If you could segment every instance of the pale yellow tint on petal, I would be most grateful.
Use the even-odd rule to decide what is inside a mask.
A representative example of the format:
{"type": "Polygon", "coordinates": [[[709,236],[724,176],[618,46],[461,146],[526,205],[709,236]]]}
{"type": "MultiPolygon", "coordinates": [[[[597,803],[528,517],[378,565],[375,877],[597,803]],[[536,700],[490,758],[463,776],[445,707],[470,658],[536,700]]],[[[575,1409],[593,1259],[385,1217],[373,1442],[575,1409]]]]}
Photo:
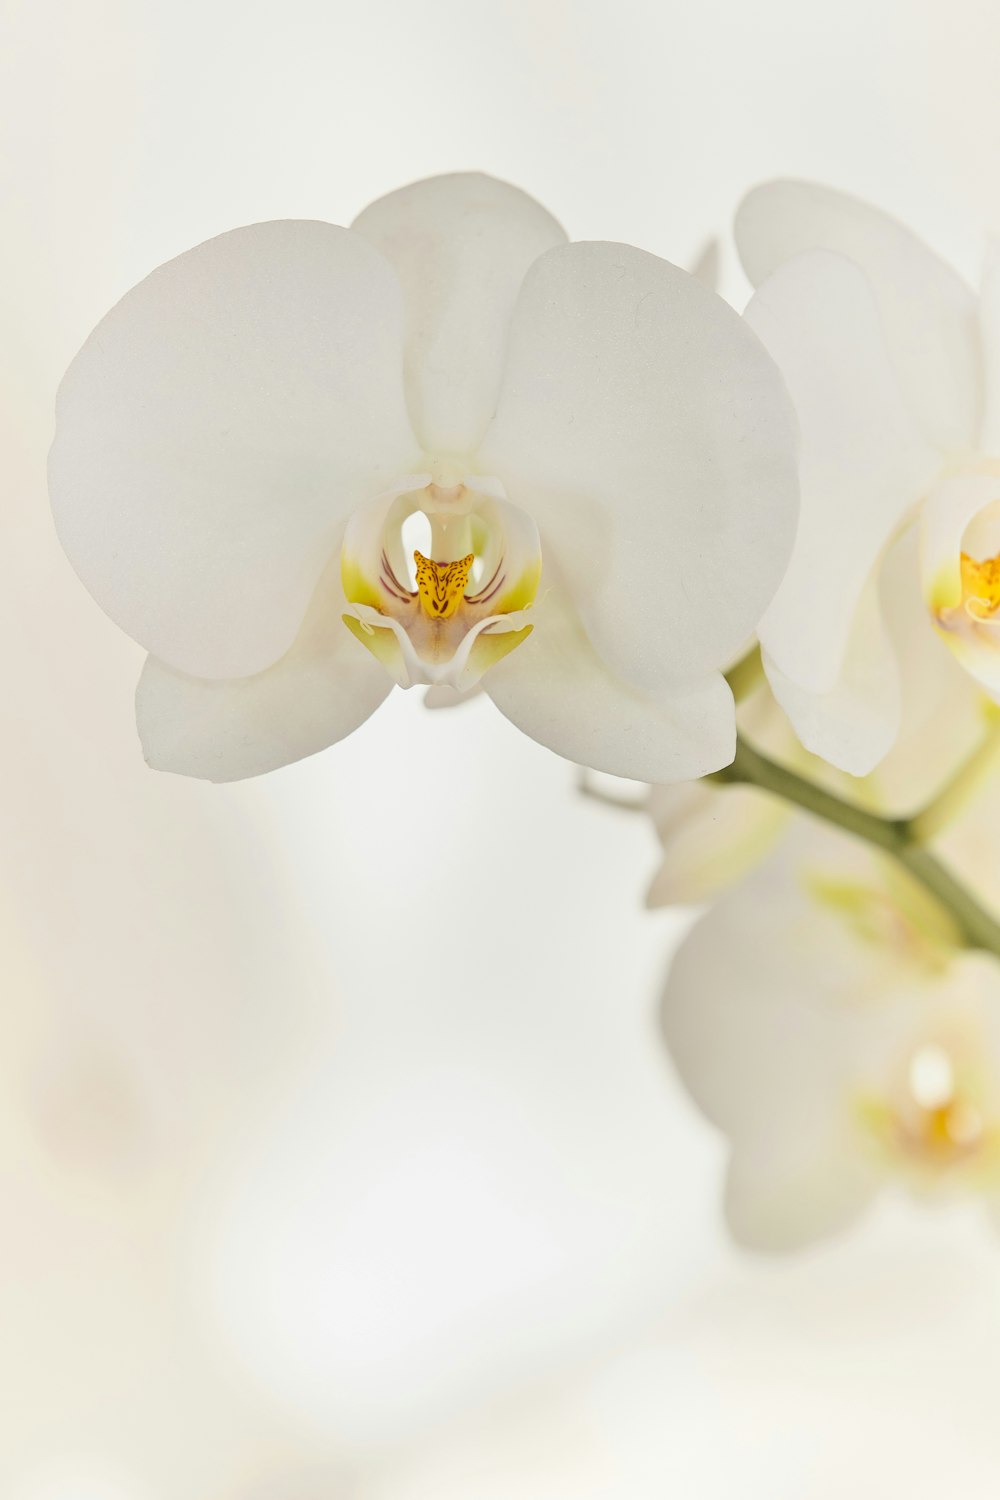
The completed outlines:
{"type": "Polygon", "coordinates": [[[389,628],[381,629],[370,626],[353,615],[344,614],[341,619],[352,633],[386,669],[399,685],[405,687],[409,685],[409,675],[399,642],[393,630],[389,628]]]}

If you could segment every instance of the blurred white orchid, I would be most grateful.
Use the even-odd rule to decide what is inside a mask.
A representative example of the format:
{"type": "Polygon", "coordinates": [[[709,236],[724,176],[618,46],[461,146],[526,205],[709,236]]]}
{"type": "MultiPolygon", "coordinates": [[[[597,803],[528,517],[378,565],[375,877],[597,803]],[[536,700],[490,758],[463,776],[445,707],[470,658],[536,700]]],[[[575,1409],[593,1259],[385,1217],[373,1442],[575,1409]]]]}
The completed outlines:
{"type": "MultiPolygon", "coordinates": [[[[879,598],[885,626],[894,651],[899,676],[900,728],[896,742],[875,771],[856,781],[802,748],[760,672],[743,695],[734,676],[739,728],[755,746],[833,793],[848,794],[851,801],[888,818],[911,817],[931,802],[981,743],[996,733],[989,701],[927,624],[918,575],[916,529],[910,526],[889,548],[879,575],[879,598]]],[[[755,786],[706,780],[693,784],[651,787],[646,805],[662,844],[663,858],[646,899],[651,906],[703,902],[748,872],[767,854],[792,817],[790,806],[755,786]]]]}
{"type": "Polygon", "coordinates": [[[80,576],[107,612],[151,653],[137,693],[138,725],[152,766],[221,781],[259,774],[331,745],[366,719],[393,686],[426,683],[466,692],[479,678],[502,712],[527,733],[567,757],[626,776],[666,781],[704,775],[733,758],[733,702],[720,670],[752,635],[788,561],[796,513],[795,421],[775,365],[741,319],[693,276],[625,244],[566,243],[562,229],[534,200],[482,175],[452,175],[416,184],[377,201],[348,230],[317,222],[268,222],[224,234],[158,269],[107,315],[71,366],[61,389],[49,477],[59,535],[80,576]]]}
{"type": "Polygon", "coordinates": [[[1000,965],[994,957],[961,950],[947,916],[897,867],[830,830],[803,824],[776,855],[722,899],[695,927],[674,959],[662,1000],[662,1027],[671,1055],[696,1104],[727,1135],[731,1150],[726,1190],[726,1217],[737,1240],[763,1250],[789,1249],[839,1231],[859,1216],[880,1187],[895,1181],[922,1196],[962,1192],[983,1194],[1000,1210],[1000,965]]]}
{"type": "Polygon", "coordinates": [[[939,631],[963,665],[994,698],[1000,699],[1000,263],[990,257],[980,298],[906,228],[880,212],[840,193],[807,184],[776,182],[752,191],[737,215],[736,236],[747,274],[758,289],[745,314],[786,374],[802,428],[802,516],[791,566],[759,630],[772,689],[808,748],[851,774],[863,775],[879,763],[896,739],[900,722],[899,664],[879,604],[879,570],[893,538],[916,517],[922,532],[921,572],[927,622],[939,631]]]}

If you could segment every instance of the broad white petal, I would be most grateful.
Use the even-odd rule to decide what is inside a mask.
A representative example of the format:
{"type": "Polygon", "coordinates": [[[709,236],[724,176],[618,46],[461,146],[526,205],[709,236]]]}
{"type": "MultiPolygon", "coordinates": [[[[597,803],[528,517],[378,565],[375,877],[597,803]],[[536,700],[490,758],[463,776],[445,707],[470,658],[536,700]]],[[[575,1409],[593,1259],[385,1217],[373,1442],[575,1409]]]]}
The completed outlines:
{"type": "Polygon", "coordinates": [[[353,228],[378,248],[394,266],[402,285],[406,308],[406,388],[413,424],[428,452],[471,452],[495,411],[510,316],[526,270],[544,251],[566,240],[565,232],[544,208],[522,191],[488,176],[471,173],[446,175],[418,182],[379,199],[356,218],[353,228]]]}
{"type": "Polygon", "coordinates": [[[648,807],[663,848],[663,860],[647,894],[647,906],[704,903],[751,870],[769,850],[786,825],[789,813],[780,801],[750,786],[699,783],[652,787],[648,807]]]}
{"type": "Polygon", "coordinates": [[[329,569],[312,603],[299,636],[284,658],[262,673],[242,680],[212,681],[185,676],[153,658],[147,660],[136,694],[137,723],[145,757],[152,768],[223,783],[263,774],[321,751],[353,732],[379,705],[394,686],[391,676],[350,634],[341,618],[345,608],[337,564],[329,569]]]}
{"type": "Polygon", "coordinates": [[[393,270],[367,242],[346,230],[313,222],[277,222],[235,230],[186,253],[152,273],[106,316],[71,365],[59,394],[50,481],[56,528],[73,565],[102,608],[155,656],[184,672],[221,679],[249,675],[270,666],[290,647],[349,513],[414,464],[417,449],[406,414],[402,383],[402,298],[393,270]]]}
{"type": "Polygon", "coordinates": [[[842,1233],[861,1217],[885,1179],[874,1161],[858,1149],[858,1142],[849,1128],[811,1137],[799,1130],[793,1120],[787,1120],[783,1137],[744,1146],[731,1157],[727,1174],[724,1203],[727,1223],[734,1239],[745,1248],[772,1254],[787,1253],[842,1233]]]}
{"type": "Polygon", "coordinates": [[[980,304],[980,331],[982,343],[984,367],[984,407],[980,447],[983,452],[995,457],[1000,457],[1000,243],[994,241],[989,246],[984,270],[980,304]]]}
{"type": "Polygon", "coordinates": [[[623,679],[648,687],[704,675],[727,663],[751,636],[787,562],[794,528],[797,491],[794,419],[780,375],[752,332],[728,306],[690,275],[655,257],[621,244],[585,243],[550,250],[530,267],[513,315],[507,365],[496,419],[480,447],[478,467],[501,478],[511,501],[537,519],[545,550],[554,553],[593,643],[611,669],[623,679]]]}
{"type": "Polygon", "coordinates": [[[760,641],[782,676],[814,695],[833,692],[841,678],[861,596],[879,556],[939,470],[940,458],[924,439],[901,399],[872,292],[862,272],[841,256],[812,251],[786,264],[760,288],[747,309],[747,319],[776,359],[789,384],[801,427],[801,516],[790,568],[760,626],[760,641]]]}
{"type": "MultiPolygon", "coordinates": [[[[842,922],[816,905],[802,874],[813,861],[826,864],[824,842],[812,826],[801,825],[774,856],[721,898],[695,925],[672,961],[661,1003],[661,1024],[672,1058],[699,1108],[733,1139],[764,1134],[774,1125],[798,1117],[803,1128],[818,1115],[822,1132],[837,1109],[850,1068],[855,1036],[852,1020],[866,957],[848,940],[842,922]]],[[[832,839],[834,848],[847,841],[832,839]]]]}
{"type": "Polygon", "coordinates": [[[877,1181],[856,1117],[855,1080],[865,1007],[877,1001],[871,945],[853,939],[835,903],[826,908],[809,890],[812,863],[827,868],[829,847],[848,869],[856,853],[844,842],[805,829],[782,845],[782,852],[722,898],[696,925],[674,959],[661,1002],[661,1027],[673,1060],[697,1105],[729,1138],[732,1154],[727,1191],[727,1213],[736,1238],[760,1249],[788,1248],[839,1228],[862,1210],[877,1181]]]}
{"type": "Polygon", "coordinates": [[[778,180],[751,191],[738,211],[735,230],[739,251],[750,280],[758,286],[788,259],[806,250],[824,249],[844,254],[862,268],[874,289],[895,371],[908,404],[928,440],[946,451],[973,446],[978,439],[982,401],[982,383],[977,304],[973,290],[914,234],[890,216],[846,194],[813,184],[778,180]]]}
{"type": "Polygon", "coordinates": [[[730,763],[735,753],[735,710],[728,686],[719,674],[657,693],[646,693],[616,679],[596,654],[566,598],[543,576],[538,602],[526,613],[533,623],[533,632],[514,652],[487,672],[481,684],[503,714],[532,738],[570,760],[595,769],[638,780],[664,782],[696,779],[730,763]]]}
{"type": "Polygon", "coordinates": [[[773,694],[784,710],[804,747],[830,764],[857,777],[867,775],[888,753],[898,737],[902,713],[900,678],[895,651],[881,614],[877,570],[872,571],[862,592],[853,617],[847,644],[834,685],[824,691],[812,690],[785,674],[766,649],[761,654],[773,694]]]}

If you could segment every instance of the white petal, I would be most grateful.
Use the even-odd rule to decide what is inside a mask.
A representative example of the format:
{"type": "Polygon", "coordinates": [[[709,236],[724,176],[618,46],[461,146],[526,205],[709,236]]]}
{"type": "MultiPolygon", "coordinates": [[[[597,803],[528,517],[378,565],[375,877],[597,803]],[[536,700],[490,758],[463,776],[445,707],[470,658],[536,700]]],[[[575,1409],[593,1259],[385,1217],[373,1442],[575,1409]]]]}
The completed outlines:
{"type": "Polygon", "coordinates": [[[842,925],[816,906],[800,877],[806,858],[813,848],[824,854],[813,828],[802,825],[774,857],[724,895],[693,928],[672,961],[661,1005],[661,1025],[675,1063],[701,1111],[730,1136],[763,1135],[771,1125],[800,1115],[802,1125],[818,1113],[822,1130],[837,1107],[849,1072],[854,1038],[851,1007],[836,1002],[850,997],[859,969],[857,946],[849,943],[842,925]]]}
{"type": "Polygon", "coordinates": [[[810,1138],[797,1129],[794,1121],[788,1121],[786,1133],[779,1139],[744,1147],[731,1158],[725,1188],[725,1214],[733,1238],[746,1248],[768,1253],[785,1253],[834,1236],[846,1230],[861,1217],[884,1180],[872,1160],[857,1150],[857,1143],[848,1129],[810,1138]]]}
{"type": "Polygon", "coordinates": [[[794,421],[780,376],[755,337],[732,309],[685,272],[632,247],[609,244],[577,244],[551,250],[530,268],[513,316],[508,359],[497,417],[480,448],[479,468],[502,479],[510,500],[536,518],[544,546],[555,555],[596,648],[618,676],[646,687],[704,675],[730,660],[753,632],[786,564],[794,528],[797,490],[794,421]]]}
{"type": "Polygon", "coordinates": [[[833,691],[840,680],[861,596],[878,558],[940,467],[938,454],[926,444],[903,403],[888,355],[872,292],[862,272],[841,256],[815,252],[797,257],[762,286],[747,308],[747,318],[781,366],[795,402],[802,433],[800,524],[790,567],[760,627],[760,640],[782,676],[815,695],[833,691]]]}
{"type": "Polygon", "coordinates": [[[780,801],[748,786],[700,783],[652,788],[648,806],[663,847],[663,861],[647,895],[647,906],[704,903],[753,868],[771,847],[787,823],[788,811],[780,801]]]}
{"type": "Polygon", "coordinates": [[[345,607],[337,563],[326,573],[298,638],[281,661],[258,675],[233,681],[205,680],[183,675],[151,657],[147,661],[136,692],[137,722],[145,756],[152,768],[223,783],[263,774],[321,751],[353,732],[379,705],[394,686],[391,676],[350,634],[341,618],[345,607]]]}
{"type": "Polygon", "coordinates": [[[503,714],[528,735],[569,760],[622,777],[658,782],[696,779],[730,763],[735,753],[735,711],[729,687],[719,675],[653,694],[636,689],[616,679],[597,656],[567,601],[545,576],[542,581],[538,603],[525,613],[535,626],[531,636],[484,676],[482,686],[503,714]]]}
{"type": "Polygon", "coordinates": [[[49,479],[60,538],[83,581],[112,618],[160,659],[185,672],[211,677],[243,677],[272,665],[291,644],[349,513],[413,464],[417,449],[407,420],[402,385],[402,299],[393,271],[363,238],[319,222],[279,222],[242,228],[205,243],[155,271],[108,314],[71,365],[60,391],[49,479]]]}
{"type": "Polygon", "coordinates": [[[879,602],[878,572],[873,570],[862,592],[853,617],[847,644],[834,685],[824,691],[811,690],[785,674],[765,649],[762,653],[765,670],[773,693],[790,720],[803,746],[830,764],[855,776],[867,775],[886,756],[896,741],[901,721],[900,677],[894,648],[885,626],[879,602]]]}
{"type": "Polygon", "coordinates": [[[955,659],[973,683],[978,684],[986,695],[995,702],[1000,704],[1000,621],[986,621],[975,625],[966,635],[950,630],[947,639],[955,659]]]}
{"type": "Polygon", "coordinates": [[[928,440],[945,450],[975,445],[979,432],[982,381],[976,298],[969,286],[910,231],[886,214],[846,194],[812,184],[780,181],[758,187],[743,201],[736,220],[736,239],[749,279],[757,286],[789,259],[802,251],[824,249],[842,253],[862,268],[874,289],[897,377],[907,401],[928,440]]]}
{"type": "Polygon", "coordinates": [[[817,861],[825,862],[826,840],[806,828],[773,859],[719,901],[694,928],[674,959],[661,1003],[661,1025],[673,1060],[699,1108],[729,1136],[732,1152],[726,1209],[735,1236],[759,1248],[786,1248],[833,1231],[861,1211],[877,1182],[854,1117],[854,1081],[859,1045],[859,1021],[871,982],[871,950],[850,937],[842,919],[813,900],[805,881],[813,848],[817,861]]]}
{"type": "Polygon", "coordinates": [[[989,247],[984,270],[980,307],[980,331],[983,351],[985,392],[984,397],[984,409],[980,447],[984,452],[995,456],[1000,454],[1000,244],[993,242],[989,247]]]}
{"type": "Polygon", "coordinates": [[[482,686],[480,681],[465,691],[460,691],[448,684],[437,684],[427,688],[423,700],[424,707],[435,712],[458,707],[483,696],[482,686]]]}
{"type": "MultiPolygon", "coordinates": [[[[942,480],[932,488],[922,514],[921,565],[925,598],[932,610],[958,606],[962,599],[961,555],[967,530],[972,526],[977,516],[1000,501],[1000,474],[968,472],[942,480]]],[[[976,557],[986,556],[990,550],[1000,550],[995,548],[973,552],[976,557]]]]}
{"type": "Polygon", "coordinates": [[[975,681],[962,668],[931,623],[921,584],[919,561],[919,526],[913,525],[892,545],[879,574],[882,614],[891,639],[900,678],[901,717],[897,742],[880,764],[867,790],[873,793],[879,810],[890,816],[904,816],[925,805],[977,745],[985,732],[984,699],[975,681]]]}
{"type": "Polygon", "coordinates": [[[541,253],[566,239],[564,231],[545,209],[526,194],[505,183],[481,174],[452,174],[418,182],[379,199],[359,216],[352,228],[376,245],[393,265],[402,284],[406,308],[406,379],[411,418],[428,452],[471,452],[495,412],[510,314],[526,270],[541,253]]]}

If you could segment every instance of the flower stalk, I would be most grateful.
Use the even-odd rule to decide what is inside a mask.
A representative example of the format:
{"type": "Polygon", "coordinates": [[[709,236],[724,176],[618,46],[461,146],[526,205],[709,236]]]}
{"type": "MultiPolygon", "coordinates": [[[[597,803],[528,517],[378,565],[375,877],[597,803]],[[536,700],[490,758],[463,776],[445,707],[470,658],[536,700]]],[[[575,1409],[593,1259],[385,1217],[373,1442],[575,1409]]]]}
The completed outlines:
{"type": "Polygon", "coordinates": [[[755,645],[733,665],[725,675],[736,703],[741,703],[764,682],[764,670],[759,645],[755,645]]]}
{"type": "Polygon", "coordinates": [[[749,784],[780,798],[878,848],[898,862],[927,891],[951,918],[962,945],[1000,956],[1000,924],[922,842],[929,829],[936,832],[944,825],[937,816],[929,818],[926,812],[913,819],[887,819],[830,792],[762,754],[740,738],[733,763],[715,775],[716,781],[749,784]]]}

